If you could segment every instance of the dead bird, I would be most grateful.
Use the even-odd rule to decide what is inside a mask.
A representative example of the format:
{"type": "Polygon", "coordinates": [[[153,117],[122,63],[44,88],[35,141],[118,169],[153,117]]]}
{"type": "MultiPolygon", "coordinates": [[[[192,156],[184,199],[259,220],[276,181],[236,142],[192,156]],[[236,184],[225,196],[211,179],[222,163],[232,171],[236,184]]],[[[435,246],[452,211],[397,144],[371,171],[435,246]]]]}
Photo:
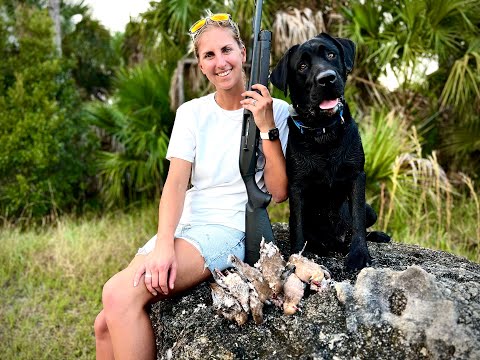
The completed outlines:
{"type": "Polygon", "coordinates": [[[257,269],[244,262],[234,255],[230,255],[229,260],[230,262],[238,272],[238,273],[249,286],[250,287],[249,298],[249,305],[252,316],[256,324],[260,324],[263,323],[263,309],[264,305],[271,297],[273,293],[268,284],[263,277],[261,272],[257,269]]]}
{"type": "Polygon", "coordinates": [[[234,297],[240,304],[244,311],[248,313],[250,308],[249,303],[250,291],[250,287],[248,283],[237,273],[226,270],[225,275],[220,271],[216,269],[212,274],[215,281],[219,285],[228,293],[234,297]]]}
{"type": "Polygon", "coordinates": [[[300,254],[292,254],[289,259],[287,267],[290,266],[295,266],[295,273],[302,281],[307,283],[311,285],[311,289],[317,291],[322,288],[325,283],[325,281],[331,278],[330,273],[327,268],[323,266],[318,264],[311,260],[303,256],[299,253],[300,254]]]}
{"type": "Polygon", "coordinates": [[[236,321],[239,326],[245,324],[248,319],[248,313],[245,311],[243,309],[239,302],[220,285],[216,283],[211,283],[210,285],[212,293],[213,305],[217,312],[219,314],[231,321],[236,321]]]}
{"type": "Polygon", "coordinates": [[[250,310],[252,314],[254,321],[257,325],[263,323],[263,310],[264,304],[260,299],[256,290],[255,290],[252,285],[252,289],[250,293],[249,302],[250,310]]]}
{"type": "Polygon", "coordinates": [[[292,315],[297,312],[299,303],[304,295],[305,284],[295,273],[291,273],[288,277],[283,286],[284,298],[283,306],[283,310],[286,315],[292,315]]]}
{"type": "Polygon", "coordinates": [[[228,259],[233,266],[238,272],[242,276],[249,282],[252,284],[258,295],[259,300],[264,303],[272,297],[273,292],[270,288],[267,282],[264,278],[262,274],[258,269],[251,266],[244,262],[234,255],[230,255],[228,259]]]}
{"type": "Polygon", "coordinates": [[[279,295],[282,291],[283,285],[283,281],[281,277],[285,269],[286,263],[280,251],[276,245],[272,242],[266,243],[263,237],[260,246],[260,258],[254,266],[260,270],[264,278],[267,282],[269,286],[272,290],[275,296],[279,295]]]}
{"type": "Polygon", "coordinates": [[[229,255],[229,260],[235,270],[227,270],[223,273],[217,270],[213,274],[216,283],[211,285],[214,306],[219,314],[232,321],[236,321],[240,325],[244,324],[248,319],[250,311],[256,324],[260,324],[264,322],[263,309],[265,303],[272,303],[283,310],[286,315],[292,315],[299,310],[299,304],[304,295],[306,283],[309,283],[312,290],[319,291],[324,289],[333,281],[327,268],[304,257],[299,253],[291,256],[288,263],[285,262],[278,248],[273,244],[262,241],[259,261],[252,267],[233,255],[229,255]]]}

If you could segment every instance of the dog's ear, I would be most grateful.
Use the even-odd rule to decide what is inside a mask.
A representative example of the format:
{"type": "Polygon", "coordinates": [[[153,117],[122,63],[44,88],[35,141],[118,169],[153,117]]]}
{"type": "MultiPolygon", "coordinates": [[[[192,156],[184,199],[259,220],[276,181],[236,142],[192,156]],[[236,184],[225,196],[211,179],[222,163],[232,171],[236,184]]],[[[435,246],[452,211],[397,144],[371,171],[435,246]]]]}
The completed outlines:
{"type": "Polygon", "coordinates": [[[347,74],[351,73],[354,64],[355,54],[355,43],[349,39],[343,38],[335,38],[326,33],[322,32],[315,37],[320,38],[326,38],[332,41],[343,54],[344,60],[344,65],[346,69],[347,74]]]}
{"type": "Polygon", "coordinates": [[[283,91],[285,96],[287,96],[288,90],[288,65],[291,54],[300,46],[298,45],[294,45],[287,51],[285,53],[272,71],[270,75],[270,80],[273,85],[282,91],[283,91]]]}
{"type": "Polygon", "coordinates": [[[354,64],[356,47],[354,42],[348,39],[344,38],[335,38],[336,41],[340,44],[343,49],[344,55],[344,62],[347,72],[347,74],[351,73],[354,64]]]}

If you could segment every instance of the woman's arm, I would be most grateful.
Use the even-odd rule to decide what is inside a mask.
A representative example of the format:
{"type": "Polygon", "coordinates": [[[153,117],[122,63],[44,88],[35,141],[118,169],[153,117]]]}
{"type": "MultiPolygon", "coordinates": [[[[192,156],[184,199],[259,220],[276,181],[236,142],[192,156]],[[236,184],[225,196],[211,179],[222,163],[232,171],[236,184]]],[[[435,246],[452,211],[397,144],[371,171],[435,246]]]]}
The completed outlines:
{"type": "Polygon", "coordinates": [[[138,269],[135,275],[134,282],[135,287],[143,274],[149,274],[149,276],[145,276],[145,284],[148,290],[156,297],[158,291],[164,294],[168,294],[169,288],[173,289],[176,276],[177,264],[174,249],[174,233],[182,213],[186,192],[191,172],[191,163],[187,161],[176,158],[171,158],[168,176],[162,194],[159,207],[159,216],[156,245],[152,252],[146,256],[145,261],[138,269]]]}
{"type": "MultiPolygon", "coordinates": [[[[280,139],[274,140],[262,140],[262,147],[266,162],[264,170],[264,178],[266,186],[273,199],[277,203],[287,200],[288,194],[287,188],[288,182],[286,172],[286,164],[284,155],[282,149],[280,139]]],[[[273,115],[273,100],[267,88],[259,83],[251,87],[260,91],[261,95],[254,91],[245,91],[242,95],[250,98],[241,101],[243,107],[251,111],[254,117],[255,123],[261,132],[266,132],[276,127],[273,115]]]]}
{"type": "MultiPolygon", "coordinates": [[[[159,207],[159,219],[158,224],[157,237],[161,239],[171,239],[173,243],[173,236],[182,212],[184,203],[185,195],[188,185],[190,177],[192,164],[188,161],[176,158],[171,159],[167,178],[163,189],[159,207]]],[[[161,242],[157,241],[157,246],[161,242]]]]}
{"type": "MultiPolygon", "coordinates": [[[[286,172],[286,164],[284,155],[282,151],[280,140],[277,139],[273,141],[269,140],[262,140],[263,151],[266,161],[264,171],[264,179],[268,190],[272,195],[273,200],[277,203],[285,201],[288,196],[288,192],[287,188],[288,182],[286,172]]],[[[276,126],[274,125],[270,129],[261,132],[266,132],[276,126]]]]}

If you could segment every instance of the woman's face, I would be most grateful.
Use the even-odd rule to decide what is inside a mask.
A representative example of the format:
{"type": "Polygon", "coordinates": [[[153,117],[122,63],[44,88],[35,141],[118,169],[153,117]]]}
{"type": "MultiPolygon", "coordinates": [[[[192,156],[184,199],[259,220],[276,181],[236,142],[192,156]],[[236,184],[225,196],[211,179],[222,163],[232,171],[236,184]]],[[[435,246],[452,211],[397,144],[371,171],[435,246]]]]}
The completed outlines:
{"type": "Polygon", "coordinates": [[[244,87],[243,80],[242,65],[246,60],[246,52],[244,47],[240,47],[229,29],[212,26],[199,35],[198,44],[198,52],[199,66],[202,72],[209,80],[214,85],[217,90],[229,90],[238,86],[244,87]]]}

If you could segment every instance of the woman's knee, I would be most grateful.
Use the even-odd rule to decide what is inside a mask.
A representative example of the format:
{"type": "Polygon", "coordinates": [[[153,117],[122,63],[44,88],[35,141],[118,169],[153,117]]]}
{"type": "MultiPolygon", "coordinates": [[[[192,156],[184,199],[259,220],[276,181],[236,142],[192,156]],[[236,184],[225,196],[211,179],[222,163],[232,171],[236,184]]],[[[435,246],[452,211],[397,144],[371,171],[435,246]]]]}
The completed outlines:
{"type": "Polygon", "coordinates": [[[102,297],[103,306],[107,322],[112,319],[121,317],[129,313],[143,309],[148,299],[148,294],[141,291],[140,286],[133,288],[133,275],[130,276],[128,271],[125,270],[117,274],[107,281],[103,288],[102,297]]]}
{"type": "Polygon", "coordinates": [[[118,313],[120,314],[127,310],[131,302],[131,299],[129,299],[131,292],[125,289],[125,285],[120,272],[114,276],[106,282],[103,288],[102,297],[102,301],[105,314],[107,318],[111,315],[118,313]]]}
{"type": "Polygon", "coordinates": [[[104,311],[102,310],[97,316],[94,323],[94,330],[95,336],[97,340],[102,339],[108,336],[109,334],[104,311]]]}

